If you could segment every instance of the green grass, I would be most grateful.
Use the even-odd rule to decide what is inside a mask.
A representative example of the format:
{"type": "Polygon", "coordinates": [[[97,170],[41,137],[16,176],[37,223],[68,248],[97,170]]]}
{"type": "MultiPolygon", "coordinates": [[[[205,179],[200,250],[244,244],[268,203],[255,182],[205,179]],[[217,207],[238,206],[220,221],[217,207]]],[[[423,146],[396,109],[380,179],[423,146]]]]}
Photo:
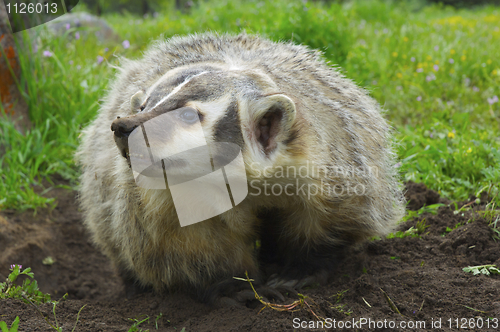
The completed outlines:
{"type": "Polygon", "coordinates": [[[38,51],[31,56],[27,55],[34,51],[19,52],[23,79],[20,85],[24,87],[33,128],[23,136],[16,131],[10,122],[0,121],[0,146],[3,146],[5,151],[0,157],[0,209],[11,208],[23,210],[52,204],[52,199],[42,197],[35,192],[35,186],[40,186],[44,178],[50,182],[50,177],[57,173],[70,180],[76,180],[78,173],[73,160],[73,154],[78,144],[78,136],[81,129],[97,113],[99,100],[102,96],[112,70],[105,66],[99,66],[94,59],[89,58],[87,50],[96,47],[97,41],[93,39],[66,42],[65,37],[54,40],[42,39],[38,51]],[[52,57],[43,57],[43,51],[51,51],[52,57]]]}
{"type": "MultiPolygon", "coordinates": [[[[39,290],[37,281],[34,278],[34,274],[29,267],[23,270],[21,265],[13,264],[10,269],[11,272],[5,282],[0,283],[0,299],[8,299],[8,298],[20,300],[30,305],[35,309],[51,328],[59,332],[63,332],[63,328],[59,326],[56,313],[56,306],[62,300],[66,299],[68,294],[66,294],[58,301],[51,300],[50,294],[43,293],[39,290]],[[52,304],[52,310],[54,318],[54,324],[49,319],[40,309],[40,304],[48,303],[52,304]],[[16,283],[17,279],[20,275],[24,275],[28,277],[23,282],[21,286],[16,283]]],[[[0,329],[4,332],[17,332],[17,327],[19,323],[19,317],[16,317],[9,330],[6,323],[0,320],[0,329]]],[[[80,313],[86,305],[83,305],[78,312],[72,332],[74,331],[79,320],[80,313]]]]}
{"type": "Polygon", "coordinates": [[[0,160],[0,209],[11,208],[20,209],[35,208],[52,202],[35,193],[34,186],[56,173],[74,181],[79,173],[72,159],[80,130],[95,116],[109,80],[115,70],[108,66],[119,63],[115,55],[137,58],[152,40],[182,34],[206,31],[260,33],[274,40],[290,40],[321,49],[330,63],[341,67],[346,76],[367,89],[387,110],[386,115],[396,129],[401,173],[404,179],[422,182],[452,200],[463,200],[481,191],[488,191],[499,204],[500,162],[500,103],[489,104],[488,99],[500,95],[500,49],[499,38],[500,7],[481,7],[471,10],[460,10],[439,6],[426,6],[419,2],[356,1],[323,5],[319,2],[280,1],[214,1],[200,4],[188,14],[166,11],[155,18],[144,19],[136,16],[109,15],[105,17],[123,39],[131,42],[128,50],[121,45],[101,45],[94,38],[41,40],[38,51],[31,57],[25,56],[21,59],[29,107],[34,129],[25,136],[19,135],[10,124],[0,121],[0,144],[8,147],[0,160]],[[48,50],[53,53],[53,57],[44,57],[42,52],[48,50]],[[97,56],[103,56],[103,63],[97,63],[97,56]]]}

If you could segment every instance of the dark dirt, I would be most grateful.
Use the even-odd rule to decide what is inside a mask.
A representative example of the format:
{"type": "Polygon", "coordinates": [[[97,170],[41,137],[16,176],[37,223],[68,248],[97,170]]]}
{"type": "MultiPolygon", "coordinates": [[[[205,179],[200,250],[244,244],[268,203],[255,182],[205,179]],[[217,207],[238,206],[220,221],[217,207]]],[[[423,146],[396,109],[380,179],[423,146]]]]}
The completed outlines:
{"type": "Polygon", "coordinates": [[[428,189],[423,183],[416,183],[409,181],[411,182],[406,183],[406,198],[408,202],[407,208],[410,210],[417,210],[423,207],[435,204],[440,203],[440,196],[436,191],[428,189]]]}
{"type": "MultiPolygon", "coordinates": [[[[461,326],[473,331],[496,331],[500,323],[500,275],[474,275],[463,272],[462,267],[489,264],[500,266],[500,240],[494,242],[494,233],[487,220],[474,211],[484,210],[487,199],[482,196],[480,204],[471,204],[454,214],[455,205],[440,207],[437,214],[426,213],[398,226],[403,231],[415,226],[425,217],[427,228],[420,238],[399,238],[374,241],[352,251],[327,285],[301,290],[315,314],[322,317],[349,324],[364,318],[377,322],[381,328],[365,325],[351,329],[363,331],[398,331],[402,327],[390,327],[392,323],[408,322],[408,326],[417,321],[425,322],[425,328],[409,328],[405,331],[457,331],[461,326]],[[402,314],[396,314],[389,304],[382,289],[402,314]],[[472,321],[479,322],[483,321],[483,328],[470,325],[472,321]],[[441,318],[441,327],[436,323],[441,318]]],[[[68,293],[68,298],[57,305],[57,318],[64,331],[71,331],[75,322],[78,310],[84,305],[76,331],[128,331],[134,322],[130,319],[143,319],[149,316],[150,320],[139,326],[145,331],[181,331],[184,326],[187,331],[276,331],[311,330],[298,328],[297,321],[318,321],[307,308],[292,312],[280,312],[267,308],[260,312],[262,305],[215,308],[197,302],[181,294],[163,295],[145,293],[130,299],[126,299],[123,285],[110,262],[93,247],[83,226],[73,191],[57,188],[46,194],[57,199],[58,205],[54,210],[42,209],[35,215],[31,212],[1,211],[0,216],[0,277],[3,281],[9,273],[9,265],[16,263],[32,269],[42,291],[50,293],[55,300],[68,293]],[[55,261],[52,265],[45,265],[41,262],[50,255],[55,261]],[[162,317],[158,320],[156,330],[155,318],[161,313],[162,317]]],[[[20,331],[52,331],[34,308],[18,300],[0,300],[0,320],[10,324],[16,316],[20,317],[20,331]]],[[[409,208],[416,210],[423,206],[445,201],[421,184],[407,183],[409,208]]],[[[46,303],[39,308],[53,322],[52,307],[46,303]]],[[[292,303],[295,299],[289,298],[286,303],[292,303]]],[[[470,203],[462,202],[459,207],[470,203]]]]}

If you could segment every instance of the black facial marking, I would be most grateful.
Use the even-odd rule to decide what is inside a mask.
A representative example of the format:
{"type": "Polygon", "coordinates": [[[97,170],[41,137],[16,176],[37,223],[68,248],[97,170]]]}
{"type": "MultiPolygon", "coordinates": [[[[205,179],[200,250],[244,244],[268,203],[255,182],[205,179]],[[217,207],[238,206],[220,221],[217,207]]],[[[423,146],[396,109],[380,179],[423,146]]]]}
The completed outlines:
{"type": "Polygon", "coordinates": [[[224,82],[224,78],[222,77],[220,73],[207,73],[198,77],[197,77],[190,81],[176,94],[171,98],[185,101],[192,100],[203,102],[209,102],[219,98],[224,92],[225,86],[220,82],[224,82]]]}
{"type": "Polygon", "coordinates": [[[205,71],[210,71],[210,69],[208,68],[196,68],[194,69],[190,69],[183,71],[176,77],[174,79],[170,84],[175,87],[181,84],[188,79],[205,71]]]}
{"type": "Polygon", "coordinates": [[[214,140],[217,142],[227,142],[234,143],[243,148],[244,144],[240,120],[238,112],[238,105],[236,101],[233,101],[229,106],[224,117],[220,119],[216,124],[214,128],[214,140]]]}
{"type": "Polygon", "coordinates": [[[146,112],[150,108],[155,107],[162,99],[173,91],[177,87],[186,81],[184,86],[176,93],[170,97],[160,105],[156,106],[161,108],[166,112],[185,106],[188,101],[194,101],[209,102],[219,97],[224,89],[224,86],[220,84],[223,79],[220,72],[217,68],[208,66],[202,66],[195,68],[187,69],[176,76],[168,79],[160,84],[151,92],[146,104],[146,112]],[[205,72],[205,74],[195,77],[193,77],[205,72]]]}

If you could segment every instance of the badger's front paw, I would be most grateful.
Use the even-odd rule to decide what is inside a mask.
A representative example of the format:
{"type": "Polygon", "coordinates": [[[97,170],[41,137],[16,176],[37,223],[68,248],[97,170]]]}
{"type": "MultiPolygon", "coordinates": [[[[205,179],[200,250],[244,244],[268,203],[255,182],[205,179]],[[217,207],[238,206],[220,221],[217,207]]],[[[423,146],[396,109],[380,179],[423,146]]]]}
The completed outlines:
{"type": "Polygon", "coordinates": [[[260,302],[259,299],[265,302],[285,301],[284,295],[277,289],[264,285],[260,286],[254,286],[255,290],[251,289],[245,289],[233,294],[231,297],[222,297],[217,300],[217,305],[225,307],[232,306],[238,306],[245,305],[252,308],[254,304],[258,304],[260,302]]]}
{"type": "Polygon", "coordinates": [[[123,284],[123,294],[127,299],[131,299],[141,294],[152,292],[152,287],[145,286],[140,284],[140,283],[133,273],[129,270],[125,269],[119,269],[119,274],[122,280],[123,284]]]}
{"type": "Polygon", "coordinates": [[[281,292],[287,292],[294,296],[298,296],[298,291],[306,287],[310,287],[316,285],[325,285],[328,281],[329,272],[325,270],[320,270],[315,273],[297,278],[292,278],[286,275],[282,275],[276,274],[271,276],[266,283],[266,286],[273,288],[281,292]]]}
{"type": "Polygon", "coordinates": [[[259,299],[265,302],[285,302],[287,297],[294,298],[298,298],[300,290],[306,287],[310,287],[316,285],[322,285],[326,284],[328,280],[329,272],[325,270],[321,270],[309,275],[299,278],[291,278],[285,274],[275,274],[269,277],[266,283],[262,284],[258,282],[252,282],[255,291],[249,287],[247,289],[243,289],[228,296],[224,296],[217,299],[217,305],[222,307],[245,305],[250,307],[254,304],[260,302],[259,299]]]}
{"type": "Polygon", "coordinates": [[[244,278],[230,278],[215,284],[201,294],[202,296],[200,299],[204,302],[220,307],[237,306],[245,305],[251,307],[259,303],[259,298],[263,301],[267,302],[274,301],[284,301],[285,299],[284,295],[287,291],[266,285],[264,285],[260,278],[252,278],[251,285],[248,281],[242,280],[244,278]]]}

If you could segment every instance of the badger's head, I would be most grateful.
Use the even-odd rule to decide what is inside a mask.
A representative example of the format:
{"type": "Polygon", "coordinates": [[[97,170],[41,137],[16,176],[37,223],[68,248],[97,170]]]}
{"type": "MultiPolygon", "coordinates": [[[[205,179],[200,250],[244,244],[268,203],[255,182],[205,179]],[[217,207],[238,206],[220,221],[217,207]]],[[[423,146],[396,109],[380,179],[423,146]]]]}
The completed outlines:
{"type": "Polygon", "coordinates": [[[119,151],[131,166],[135,174],[142,172],[145,176],[161,178],[164,172],[173,179],[173,183],[169,180],[169,186],[197,177],[205,175],[237,158],[240,152],[248,172],[268,166],[273,166],[287,156],[287,145],[296,133],[292,128],[296,121],[296,106],[291,97],[284,94],[270,77],[260,70],[252,69],[228,69],[219,65],[210,64],[182,67],[169,71],[146,89],[139,91],[131,97],[131,104],[134,114],[114,120],[111,127],[119,151]]]}

